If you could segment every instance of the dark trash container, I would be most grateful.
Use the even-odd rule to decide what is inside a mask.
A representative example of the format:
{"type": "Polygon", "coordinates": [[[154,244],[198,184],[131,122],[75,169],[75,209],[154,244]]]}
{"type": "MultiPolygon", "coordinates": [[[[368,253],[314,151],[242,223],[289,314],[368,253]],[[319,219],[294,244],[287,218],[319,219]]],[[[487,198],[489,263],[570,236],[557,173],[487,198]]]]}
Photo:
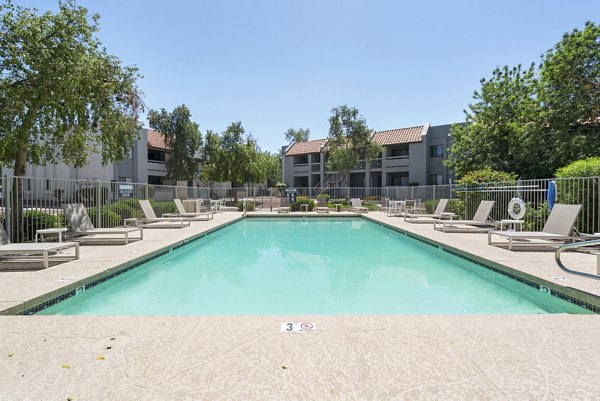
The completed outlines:
{"type": "Polygon", "coordinates": [[[295,204],[296,202],[296,194],[297,190],[292,188],[290,189],[285,189],[286,193],[290,200],[290,204],[295,204]]]}

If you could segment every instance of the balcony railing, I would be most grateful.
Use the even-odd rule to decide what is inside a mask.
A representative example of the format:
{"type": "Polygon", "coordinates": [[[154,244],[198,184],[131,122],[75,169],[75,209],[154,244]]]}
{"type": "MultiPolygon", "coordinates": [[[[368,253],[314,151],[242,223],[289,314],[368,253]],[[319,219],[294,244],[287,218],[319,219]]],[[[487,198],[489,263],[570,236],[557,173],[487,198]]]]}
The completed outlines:
{"type": "Polygon", "coordinates": [[[372,168],[381,168],[382,166],[382,162],[381,158],[379,158],[371,161],[370,166],[372,168]]]}

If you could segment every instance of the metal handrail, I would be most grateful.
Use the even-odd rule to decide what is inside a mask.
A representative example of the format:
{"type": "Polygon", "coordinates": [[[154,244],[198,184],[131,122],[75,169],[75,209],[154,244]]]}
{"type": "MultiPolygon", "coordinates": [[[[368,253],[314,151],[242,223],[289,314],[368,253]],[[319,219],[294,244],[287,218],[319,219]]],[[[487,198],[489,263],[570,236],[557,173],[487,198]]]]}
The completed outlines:
{"type": "MultiPolygon", "coordinates": [[[[585,241],[567,244],[561,246],[556,250],[555,255],[555,259],[558,266],[563,270],[570,273],[590,278],[596,279],[600,279],[600,274],[596,274],[593,274],[572,270],[566,267],[562,262],[560,258],[563,250],[571,249],[588,246],[600,245],[600,239],[598,239],[585,241]]],[[[600,255],[598,255],[598,262],[597,269],[599,273],[600,273],[600,255]]]]}

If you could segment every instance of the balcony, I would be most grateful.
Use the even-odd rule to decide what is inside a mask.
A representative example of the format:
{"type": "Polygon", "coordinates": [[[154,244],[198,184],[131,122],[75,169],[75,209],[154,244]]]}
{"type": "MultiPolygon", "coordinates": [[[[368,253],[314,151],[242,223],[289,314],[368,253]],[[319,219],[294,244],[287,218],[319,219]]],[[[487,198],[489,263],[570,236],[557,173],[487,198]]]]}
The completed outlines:
{"type": "Polygon", "coordinates": [[[379,158],[371,161],[370,166],[372,168],[381,168],[382,166],[382,160],[383,159],[379,158]]]}
{"type": "Polygon", "coordinates": [[[388,149],[386,156],[386,160],[404,159],[409,158],[409,148],[405,147],[401,148],[394,148],[388,149]]]}
{"type": "Polygon", "coordinates": [[[161,171],[165,171],[166,173],[166,166],[164,161],[150,160],[148,160],[148,170],[161,171]]]}
{"type": "Polygon", "coordinates": [[[320,172],[320,169],[321,165],[319,164],[312,164],[311,169],[311,171],[316,172],[320,172]]]}

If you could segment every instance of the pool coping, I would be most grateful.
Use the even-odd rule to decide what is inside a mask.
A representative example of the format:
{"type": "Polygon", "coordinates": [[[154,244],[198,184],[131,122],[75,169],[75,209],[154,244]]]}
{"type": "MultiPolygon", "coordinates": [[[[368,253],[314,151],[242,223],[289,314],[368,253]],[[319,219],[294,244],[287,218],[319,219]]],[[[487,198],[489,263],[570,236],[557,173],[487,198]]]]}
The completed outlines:
{"type": "Polygon", "coordinates": [[[223,228],[238,222],[245,218],[258,219],[319,219],[323,218],[364,219],[449,253],[461,257],[496,273],[500,274],[583,308],[595,314],[600,314],[600,297],[582,290],[558,284],[482,257],[461,249],[409,231],[374,218],[366,214],[348,213],[341,212],[332,214],[296,213],[291,214],[267,213],[252,213],[243,215],[171,244],[163,246],[153,251],[79,280],[0,311],[0,315],[32,315],[51,306],[80,293],[101,283],[126,272],[140,265],[223,228]]]}
{"type": "Polygon", "coordinates": [[[243,215],[206,230],[170,244],[161,247],[153,251],[102,271],[86,277],[50,292],[40,295],[8,308],[0,310],[0,315],[32,315],[51,306],[80,293],[101,283],[135,268],[148,261],[170,252],[195,240],[206,236],[216,231],[242,220],[244,217],[243,215]]]}
{"type": "Polygon", "coordinates": [[[585,291],[571,287],[561,285],[502,264],[482,257],[469,252],[435,240],[403,229],[363,214],[362,217],[372,222],[383,226],[394,231],[407,236],[444,251],[466,259],[483,267],[537,289],[550,295],[559,298],[588,310],[596,314],[600,314],[600,297],[585,291]]]}

